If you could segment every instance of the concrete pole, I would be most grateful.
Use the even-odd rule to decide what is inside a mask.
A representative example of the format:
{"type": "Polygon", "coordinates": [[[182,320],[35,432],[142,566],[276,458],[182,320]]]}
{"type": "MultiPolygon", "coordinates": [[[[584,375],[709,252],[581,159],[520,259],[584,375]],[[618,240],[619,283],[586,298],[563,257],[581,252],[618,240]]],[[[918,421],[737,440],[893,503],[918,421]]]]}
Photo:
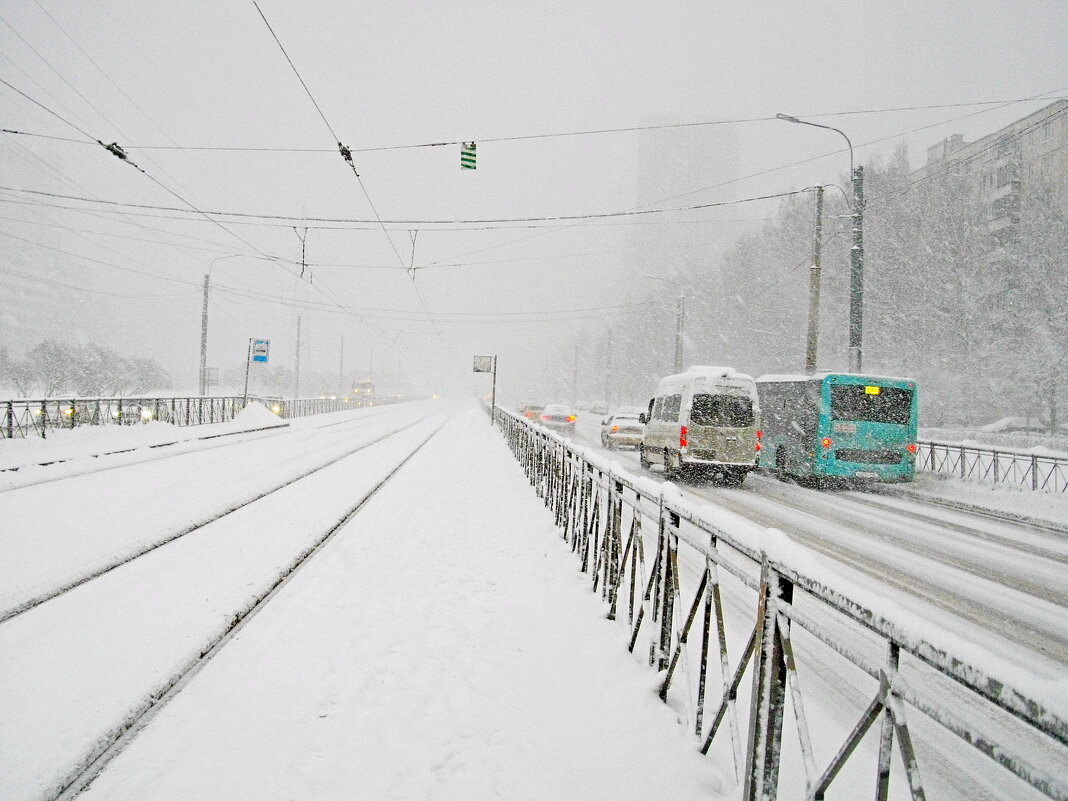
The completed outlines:
{"type": "Polygon", "coordinates": [[[199,395],[203,398],[207,393],[206,371],[207,367],[207,346],[208,312],[210,281],[210,273],[204,275],[201,330],[199,374],[199,395]]]}
{"type": "Polygon", "coordinates": [[[674,373],[678,374],[683,371],[683,348],[684,328],[685,306],[685,295],[679,294],[677,302],[676,328],[674,363],[674,373]]]}
{"type": "Polygon", "coordinates": [[[816,189],[816,201],[815,232],[813,248],[813,263],[810,269],[808,324],[806,347],[805,370],[806,374],[812,374],[816,371],[819,318],[820,291],[821,277],[821,252],[823,195],[824,187],[820,184],[816,189]]]}
{"type": "Polygon", "coordinates": [[[612,330],[611,326],[608,330],[606,366],[605,389],[605,404],[611,412],[611,388],[612,366],[612,330]]]}
{"type": "Polygon", "coordinates": [[[853,194],[853,215],[850,281],[849,332],[849,371],[853,373],[862,373],[863,307],[863,264],[864,258],[863,235],[863,215],[864,205],[863,182],[863,166],[858,166],[854,169],[852,182],[853,194]]]}
{"type": "Polygon", "coordinates": [[[302,314],[298,314],[296,328],[295,361],[294,394],[294,399],[300,398],[300,376],[301,354],[301,338],[302,314]]]}

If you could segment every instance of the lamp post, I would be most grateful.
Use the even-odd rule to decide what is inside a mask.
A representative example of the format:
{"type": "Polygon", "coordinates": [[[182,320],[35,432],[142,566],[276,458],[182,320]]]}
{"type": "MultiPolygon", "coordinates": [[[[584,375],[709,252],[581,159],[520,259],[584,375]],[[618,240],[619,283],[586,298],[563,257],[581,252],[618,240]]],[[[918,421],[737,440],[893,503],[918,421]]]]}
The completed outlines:
{"type": "Polygon", "coordinates": [[[803,120],[793,116],[779,113],[776,118],[784,121],[826,129],[838,133],[846,140],[850,155],[850,170],[853,194],[851,206],[852,226],[849,320],[849,372],[859,373],[862,369],[863,304],[863,212],[864,206],[863,183],[863,166],[854,166],[854,156],[853,147],[849,138],[844,132],[837,128],[803,120]]]}
{"type": "Polygon", "coordinates": [[[671,284],[677,294],[676,321],[674,364],[674,373],[681,373],[683,369],[683,346],[685,303],[685,296],[674,280],[669,278],[642,273],[641,276],[654,280],[664,281],[671,284]]]}
{"type": "Polygon", "coordinates": [[[208,311],[211,271],[215,263],[221,260],[246,255],[244,254],[228,254],[214,259],[210,262],[208,271],[204,276],[202,309],[200,355],[199,384],[199,396],[204,397],[207,393],[207,346],[208,324],[208,311]]]}

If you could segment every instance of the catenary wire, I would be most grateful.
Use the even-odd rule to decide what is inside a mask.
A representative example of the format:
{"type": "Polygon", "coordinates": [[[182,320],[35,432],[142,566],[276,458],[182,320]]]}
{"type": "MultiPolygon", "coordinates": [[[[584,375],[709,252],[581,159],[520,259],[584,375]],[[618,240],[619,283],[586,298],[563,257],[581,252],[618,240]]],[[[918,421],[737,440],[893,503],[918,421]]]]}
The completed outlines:
{"type": "MultiPolygon", "coordinates": [[[[607,128],[527,134],[497,137],[470,137],[467,141],[475,140],[481,143],[491,143],[649,131],[775,121],[776,116],[758,116],[741,118],[607,128]]],[[[939,104],[930,104],[816,113],[802,112],[796,116],[815,119],[888,113],[1022,103],[1032,101],[1039,98],[1030,97],[1015,99],[976,101],[939,104]]],[[[335,148],[241,146],[138,145],[130,144],[129,149],[147,150],[227,152],[304,153],[336,153],[335,148]]],[[[350,148],[351,153],[362,153],[397,150],[430,148],[461,145],[464,140],[416,143],[362,148],[350,148]]],[[[40,133],[3,129],[9,133],[81,144],[89,144],[80,140],[40,133]]]]}

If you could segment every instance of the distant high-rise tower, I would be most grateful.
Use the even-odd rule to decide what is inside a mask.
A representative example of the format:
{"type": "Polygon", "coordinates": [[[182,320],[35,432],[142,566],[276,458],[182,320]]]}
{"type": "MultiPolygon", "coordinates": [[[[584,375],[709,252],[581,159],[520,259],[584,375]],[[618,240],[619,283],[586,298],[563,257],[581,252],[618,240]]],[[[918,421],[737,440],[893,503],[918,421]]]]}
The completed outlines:
{"type": "MultiPolygon", "coordinates": [[[[636,158],[635,204],[648,208],[681,207],[734,199],[736,195],[735,184],[727,183],[738,177],[738,143],[733,125],[649,128],[639,134],[636,158]]],[[[644,272],[684,281],[691,276],[706,275],[716,257],[734,238],[732,231],[720,221],[737,217],[734,207],[635,217],[625,240],[624,266],[629,276],[644,272]]],[[[660,118],[646,121],[649,126],[669,125],[677,121],[660,118]]]]}

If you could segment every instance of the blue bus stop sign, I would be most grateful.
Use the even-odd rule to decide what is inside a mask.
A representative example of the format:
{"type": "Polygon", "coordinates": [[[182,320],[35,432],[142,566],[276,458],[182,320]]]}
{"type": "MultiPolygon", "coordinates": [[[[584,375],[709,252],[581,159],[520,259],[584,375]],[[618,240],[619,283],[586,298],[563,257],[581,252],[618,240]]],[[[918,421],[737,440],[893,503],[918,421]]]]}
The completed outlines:
{"type": "Polygon", "coordinates": [[[252,339],[252,362],[264,363],[268,362],[270,339],[252,339]]]}

